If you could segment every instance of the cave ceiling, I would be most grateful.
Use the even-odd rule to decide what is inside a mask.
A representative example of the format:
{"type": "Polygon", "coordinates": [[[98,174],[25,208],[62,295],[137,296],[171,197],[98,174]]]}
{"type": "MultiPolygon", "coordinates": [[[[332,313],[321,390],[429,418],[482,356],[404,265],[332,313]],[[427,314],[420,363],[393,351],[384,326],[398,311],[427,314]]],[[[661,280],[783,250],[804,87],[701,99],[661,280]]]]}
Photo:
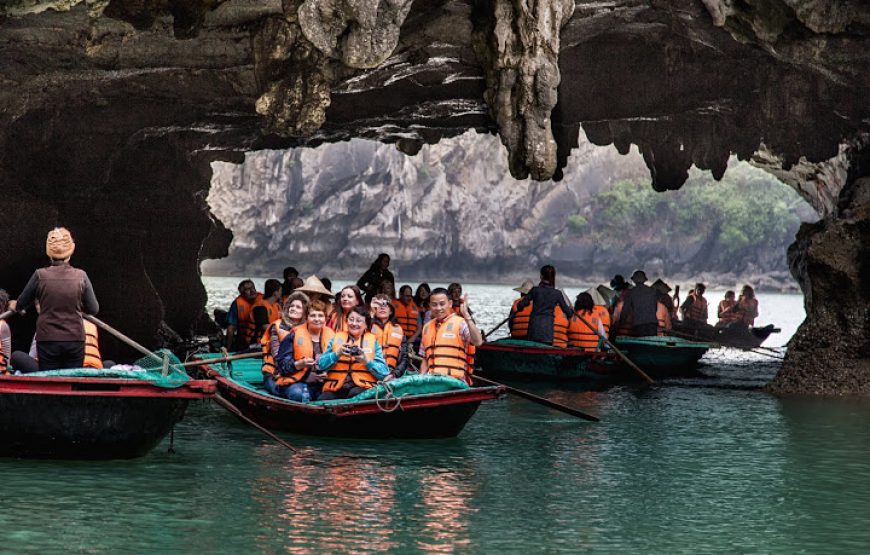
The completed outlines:
{"type": "MultiPolygon", "coordinates": [[[[201,259],[225,255],[230,236],[205,203],[213,160],[240,162],[250,150],[312,146],[359,137],[393,143],[406,154],[471,129],[499,135],[513,176],[537,180],[560,179],[581,131],[594,143],[627,152],[633,143],[642,152],[655,190],[679,189],[692,164],[721,178],[731,154],[759,165],[794,187],[827,219],[859,214],[868,197],[852,185],[870,174],[870,6],[863,0],[191,0],[1,0],[0,5],[0,182],[4,195],[0,280],[14,295],[44,258],[40,248],[47,225],[67,224],[79,240],[77,263],[100,270],[92,278],[111,320],[128,322],[132,336],[147,339],[161,323],[183,333],[200,314],[206,297],[198,276],[201,259]]],[[[811,275],[825,264],[805,257],[816,236],[807,231],[793,269],[810,300],[811,275]]],[[[864,222],[852,230],[850,284],[862,276],[867,231],[864,222]]],[[[864,342],[870,333],[869,317],[856,337],[864,342]]],[[[863,288],[853,285],[857,300],[870,298],[863,288]]]]}

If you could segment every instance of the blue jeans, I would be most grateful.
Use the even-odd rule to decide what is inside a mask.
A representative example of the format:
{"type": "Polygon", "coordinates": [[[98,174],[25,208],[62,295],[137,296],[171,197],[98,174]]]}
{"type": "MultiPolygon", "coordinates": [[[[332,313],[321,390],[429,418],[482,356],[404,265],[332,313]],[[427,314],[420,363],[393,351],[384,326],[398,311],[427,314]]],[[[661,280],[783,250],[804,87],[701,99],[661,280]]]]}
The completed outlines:
{"type": "Polygon", "coordinates": [[[273,375],[264,375],[264,388],[272,395],[292,401],[306,403],[311,401],[308,385],[300,382],[285,386],[278,386],[273,375]]]}

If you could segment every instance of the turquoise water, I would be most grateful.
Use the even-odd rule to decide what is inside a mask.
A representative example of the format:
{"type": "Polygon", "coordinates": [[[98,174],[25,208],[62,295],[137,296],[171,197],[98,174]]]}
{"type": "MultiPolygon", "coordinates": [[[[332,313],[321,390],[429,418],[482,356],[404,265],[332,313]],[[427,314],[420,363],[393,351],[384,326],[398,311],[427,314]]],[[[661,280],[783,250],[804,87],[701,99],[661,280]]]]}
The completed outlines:
{"type": "MultiPolygon", "coordinates": [[[[543,385],[523,386],[601,417],[602,423],[587,423],[512,397],[484,404],[460,436],[450,440],[385,442],[315,439],[284,434],[301,452],[295,456],[210,403],[195,402],[176,431],[175,454],[167,453],[168,439],[149,455],[135,461],[71,462],[3,460],[2,510],[0,517],[1,551],[285,553],[388,551],[399,553],[432,552],[766,553],[864,553],[870,545],[870,465],[868,461],[870,404],[861,401],[778,399],[758,390],[777,371],[777,361],[763,357],[718,355],[706,360],[699,377],[666,382],[651,388],[619,388],[593,393],[543,385]]],[[[498,288],[479,286],[479,320],[497,316],[496,307],[483,302],[484,292],[499,298],[498,288]]],[[[779,300],[800,313],[800,297],[779,300]]]]}

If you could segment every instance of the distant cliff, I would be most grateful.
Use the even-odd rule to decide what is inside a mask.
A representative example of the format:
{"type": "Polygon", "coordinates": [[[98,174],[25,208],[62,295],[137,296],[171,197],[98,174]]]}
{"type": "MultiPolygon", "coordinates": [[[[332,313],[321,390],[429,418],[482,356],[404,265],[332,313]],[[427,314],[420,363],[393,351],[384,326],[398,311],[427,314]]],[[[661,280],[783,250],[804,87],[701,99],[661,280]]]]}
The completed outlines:
{"type": "MultiPolygon", "coordinates": [[[[244,164],[213,163],[214,176],[208,201],[213,211],[235,235],[229,258],[206,265],[207,272],[237,275],[274,275],[290,263],[303,271],[336,276],[356,276],[382,251],[390,253],[400,278],[448,278],[500,280],[533,274],[535,267],[552,260],[564,274],[580,278],[609,275],[643,265],[665,275],[696,275],[707,271],[746,273],[787,272],[786,249],[798,227],[798,212],[809,218],[811,211],[792,189],[776,184],[771,175],[742,163],[739,174],[753,178],[754,197],[762,204],[766,196],[757,192],[767,184],[790,202],[791,227],[759,251],[757,244],[743,252],[723,252],[726,247],[707,237],[716,232],[703,212],[694,216],[697,222],[681,222],[676,230],[668,218],[633,218],[631,209],[619,214],[620,222],[605,222],[596,207],[614,200],[614,191],[639,192],[617,200],[639,209],[646,190],[655,203],[667,202],[667,195],[690,195],[707,181],[717,187],[708,173],[696,173],[684,191],[656,195],[648,186],[648,169],[636,151],[622,157],[613,148],[596,147],[583,140],[568,162],[571,170],[561,182],[522,183],[510,177],[496,137],[470,133],[424,148],[411,158],[391,146],[360,140],[308,149],[248,153],[244,164]],[[621,233],[607,232],[617,224],[624,226],[621,233]]],[[[759,207],[758,217],[768,217],[763,206],[759,207]]]]}

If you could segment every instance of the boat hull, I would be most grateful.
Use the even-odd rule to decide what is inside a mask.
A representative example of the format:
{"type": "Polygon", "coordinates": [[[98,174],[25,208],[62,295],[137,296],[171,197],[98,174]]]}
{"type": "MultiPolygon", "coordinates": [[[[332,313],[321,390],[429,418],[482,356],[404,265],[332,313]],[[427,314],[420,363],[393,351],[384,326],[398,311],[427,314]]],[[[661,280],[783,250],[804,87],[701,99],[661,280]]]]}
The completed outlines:
{"type": "Polygon", "coordinates": [[[617,337],[614,344],[635,364],[653,378],[665,378],[696,373],[700,359],[710,349],[711,345],[672,337],[655,336],[651,337],[617,337]]]}
{"type": "Polygon", "coordinates": [[[422,395],[409,395],[400,399],[372,400],[350,403],[319,405],[291,402],[260,393],[242,385],[209,366],[202,366],[202,370],[217,381],[219,394],[232,404],[246,417],[267,428],[314,436],[372,439],[424,439],[456,437],[477,410],[481,402],[504,395],[503,389],[497,387],[477,388],[422,395]]]}
{"type": "Polygon", "coordinates": [[[606,386],[620,381],[624,376],[618,369],[615,355],[601,352],[589,353],[570,348],[557,348],[547,345],[508,339],[502,339],[489,343],[485,343],[477,349],[476,360],[481,375],[492,376],[516,377],[526,379],[569,381],[587,385],[591,387],[606,386]]]}
{"type": "Polygon", "coordinates": [[[681,323],[675,323],[674,330],[679,337],[705,342],[715,343],[720,346],[742,349],[752,349],[760,347],[771,334],[780,332],[781,330],[771,325],[753,328],[741,325],[733,325],[721,328],[708,325],[702,326],[694,326],[681,323]]]}
{"type": "Polygon", "coordinates": [[[183,416],[190,400],[210,397],[214,391],[214,382],[193,382],[176,389],[159,388],[144,381],[90,378],[62,378],[14,376],[1,376],[0,382],[0,456],[9,457],[76,459],[99,459],[132,458],[145,455],[159,443],[183,416]]]}

